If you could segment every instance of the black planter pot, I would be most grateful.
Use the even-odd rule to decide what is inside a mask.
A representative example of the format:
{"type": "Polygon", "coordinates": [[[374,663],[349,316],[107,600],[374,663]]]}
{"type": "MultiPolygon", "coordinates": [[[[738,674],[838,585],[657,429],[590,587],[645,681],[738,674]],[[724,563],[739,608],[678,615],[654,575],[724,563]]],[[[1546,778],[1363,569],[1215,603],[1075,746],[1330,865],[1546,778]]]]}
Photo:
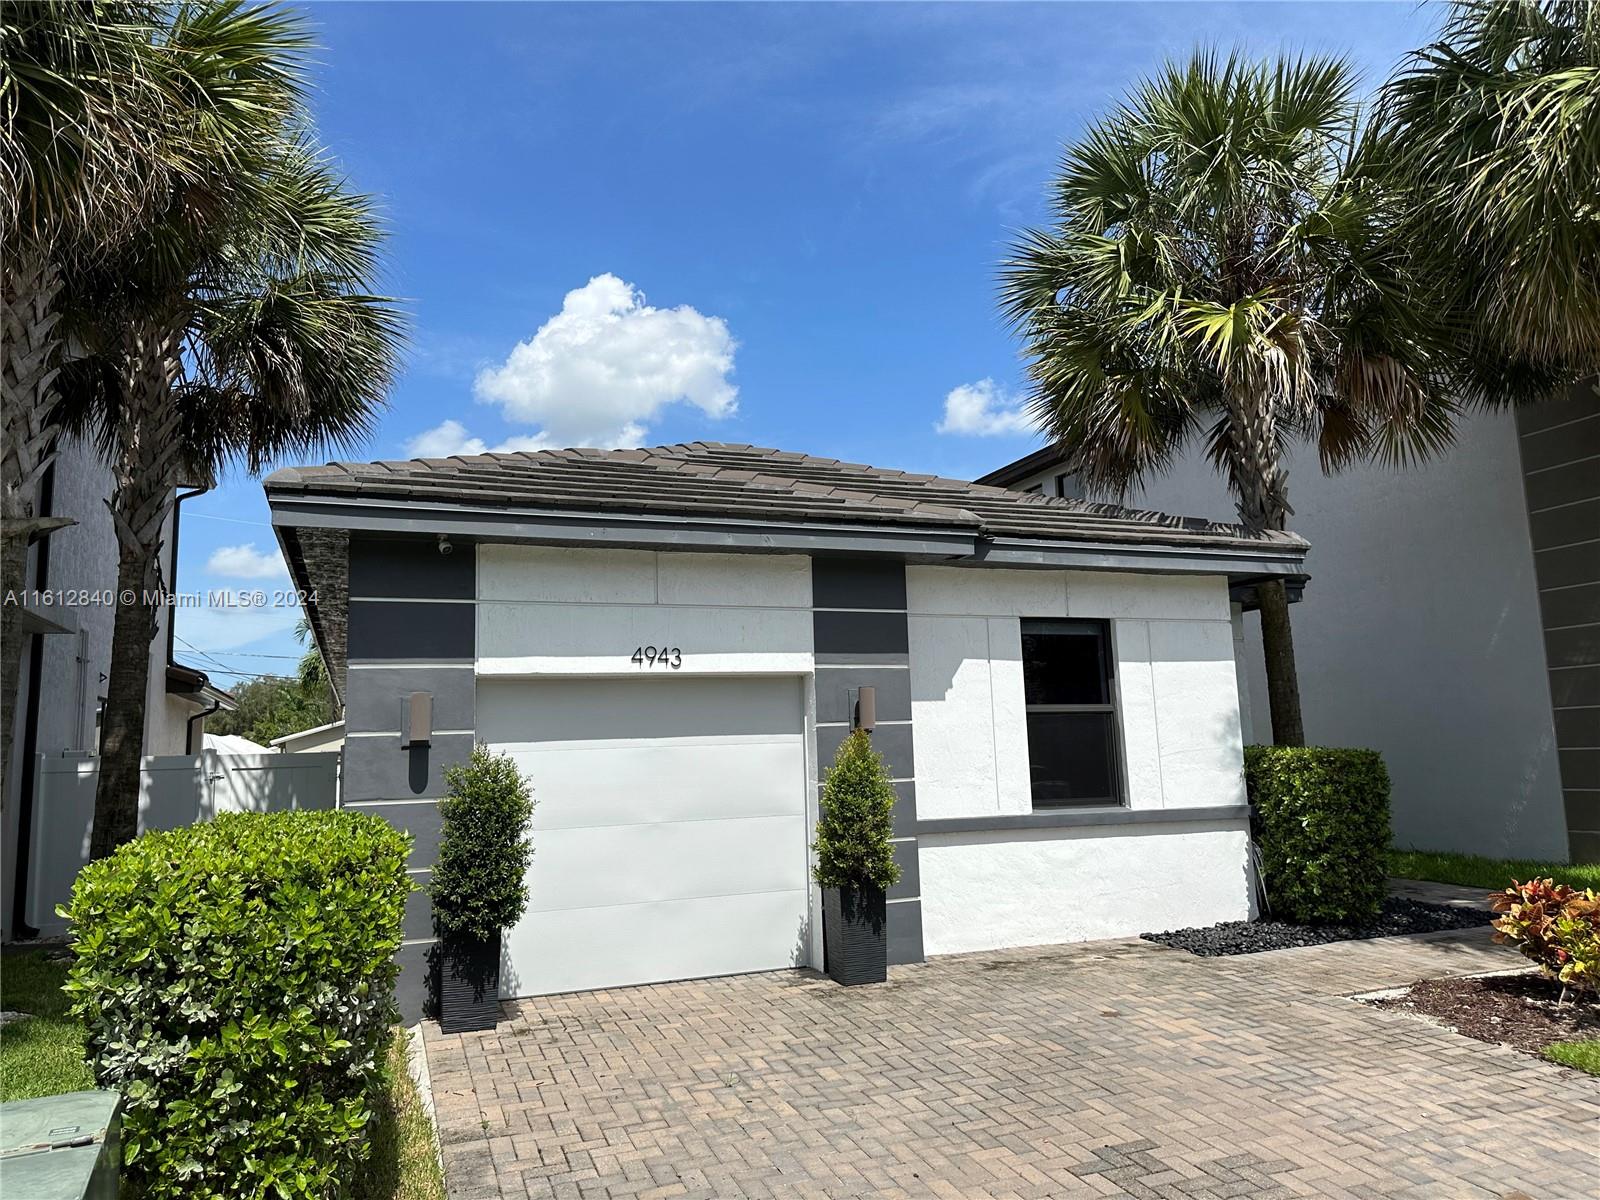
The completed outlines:
{"type": "Polygon", "coordinates": [[[826,972],[834,981],[847,986],[885,982],[887,969],[886,919],[886,899],[883,889],[866,886],[824,889],[824,941],[826,972]]]}
{"type": "Polygon", "coordinates": [[[458,935],[445,936],[442,940],[439,961],[439,997],[441,1030],[447,1034],[494,1029],[500,1013],[498,987],[501,953],[501,939],[498,933],[487,940],[458,935]]]}

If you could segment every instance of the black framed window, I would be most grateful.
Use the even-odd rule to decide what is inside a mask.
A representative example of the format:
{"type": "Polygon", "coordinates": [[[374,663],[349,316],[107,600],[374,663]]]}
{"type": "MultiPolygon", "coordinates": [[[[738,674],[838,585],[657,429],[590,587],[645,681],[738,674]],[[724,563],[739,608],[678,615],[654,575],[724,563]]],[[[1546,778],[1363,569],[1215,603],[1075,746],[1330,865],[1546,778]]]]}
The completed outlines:
{"type": "Polygon", "coordinates": [[[1123,803],[1109,624],[1100,620],[1023,620],[1021,630],[1022,653],[1032,796],[1034,808],[1116,805],[1123,803]]]}

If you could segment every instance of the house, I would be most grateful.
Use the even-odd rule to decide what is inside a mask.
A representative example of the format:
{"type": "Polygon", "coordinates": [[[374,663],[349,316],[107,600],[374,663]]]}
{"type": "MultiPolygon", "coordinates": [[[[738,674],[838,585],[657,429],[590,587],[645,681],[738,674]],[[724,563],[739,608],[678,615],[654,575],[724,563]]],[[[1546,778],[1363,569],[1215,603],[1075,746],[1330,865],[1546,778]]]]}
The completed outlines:
{"type": "MultiPolygon", "coordinates": [[[[1314,588],[1291,610],[1307,737],[1316,743],[1373,747],[1383,752],[1392,782],[1395,844],[1512,857],[1600,861],[1600,388],[1591,381],[1556,401],[1518,411],[1475,415],[1463,421],[1456,446],[1434,463],[1398,472],[1369,466],[1326,477],[1304,447],[1290,453],[1290,490],[1295,528],[1309,540],[1314,588]]],[[[1220,477],[1197,451],[1135,494],[1133,503],[1224,518],[1234,510],[1220,477]]],[[[1059,451],[1048,447],[982,477],[978,482],[1051,495],[1082,493],[1059,451]]],[[[1246,738],[1271,740],[1258,623],[1248,623],[1246,738]]]]}
{"type": "MultiPolygon", "coordinates": [[[[820,898],[808,875],[820,777],[851,727],[861,688],[875,689],[874,743],[896,781],[895,845],[902,872],[887,909],[890,961],[904,964],[934,954],[1118,935],[1247,917],[1251,909],[1236,651],[1242,597],[1262,578],[1302,579],[1306,544],[1291,534],[1249,537],[1235,526],[1065,500],[746,446],[698,443],[643,450],[572,450],[284,469],[265,481],[274,524],[346,720],[343,804],[391,820],[414,835],[413,875],[425,882],[438,845],[443,772],[479,742],[512,754],[536,791],[529,911],[505,939],[502,994],[518,996],[823,963],[820,898]]],[[[407,1014],[419,1012],[434,929],[424,892],[408,912],[401,992],[407,1014]]]]}
{"type": "Polygon", "coordinates": [[[280,753],[300,753],[342,750],[345,737],[344,721],[336,721],[270,739],[270,747],[280,753]]]}
{"type": "MultiPolygon", "coordinates": [[[[117,584],[118,545],[106,499],[112,488],[112,473],[87,440],[68,438],[41,479],[37,507],[39,515],[71,516],[76,522],[38,541],[28,553],[26,587],[29,592],[63,599],[27,612],[8,608],[4,619],[23,621],[30,634],[23,652],[17,702],[11,713],[16,770],[7,772],[8,793],[0,817],[0,855],[7,884],[0,898],[0,938],[31,936],[36,923],[51,914],[27,913],[32,852],[37,831],[35,805],[39,760],[97,754],[109,666],[117,584]]],[[[174,660],[170,609],[161,608],[152,645],[144,746],[145,756],[192,754],[200,750],[205,716],[219,708],[232,708],[233,699],[204,673],[174,660]]],[[[168,586],[175,579],[179,507],[164,537],[168,586]]]]}

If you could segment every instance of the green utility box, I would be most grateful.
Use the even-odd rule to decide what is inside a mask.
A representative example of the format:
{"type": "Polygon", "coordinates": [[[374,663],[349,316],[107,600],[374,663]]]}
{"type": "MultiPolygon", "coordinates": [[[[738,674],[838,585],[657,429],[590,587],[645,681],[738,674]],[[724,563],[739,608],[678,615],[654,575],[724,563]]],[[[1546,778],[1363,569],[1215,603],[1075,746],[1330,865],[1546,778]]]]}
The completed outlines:
{"type": "Polygon", "coordinates": [[[113,1091],[87,1091],[0,1104],[0,1197],[10,1200],[116,1200],[121,1164],[120,1127],[121,1094],[113,1091]]]}

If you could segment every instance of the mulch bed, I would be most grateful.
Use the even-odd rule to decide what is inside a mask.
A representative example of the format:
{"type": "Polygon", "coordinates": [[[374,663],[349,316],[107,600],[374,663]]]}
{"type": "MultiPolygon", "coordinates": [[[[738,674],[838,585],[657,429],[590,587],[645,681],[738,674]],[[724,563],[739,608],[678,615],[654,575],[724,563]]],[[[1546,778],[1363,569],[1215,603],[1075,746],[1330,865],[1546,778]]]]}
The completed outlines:
{"type": "Polygon", "coordinates": [[[1225,956],[1327,944],[1341,941],[1474,928],[1488,925],[1495,915],[1487,910],[1435,904],[1395,897],[1386,899],[1378,919],[1366,925],[1300,925],[1282,921],[1230,922],[1208,927],[1142,934],[1143,939],[1204,956],[1225,956]]]}
{"type": "Polygon", "coordinates": [[[1518,1050],[1535,1055],[1554,1042],[1600,1038],[1600,1007],[1593,1004],[1558,1004],[1561,985],[1537,973],[1519,975],[1427,980],[1414,984],[1404,995],[1367,1001],[1375,1007],[1407,1011],[1428,1016],[1475,1040],[1508,1045],[1518,1050]]]}

